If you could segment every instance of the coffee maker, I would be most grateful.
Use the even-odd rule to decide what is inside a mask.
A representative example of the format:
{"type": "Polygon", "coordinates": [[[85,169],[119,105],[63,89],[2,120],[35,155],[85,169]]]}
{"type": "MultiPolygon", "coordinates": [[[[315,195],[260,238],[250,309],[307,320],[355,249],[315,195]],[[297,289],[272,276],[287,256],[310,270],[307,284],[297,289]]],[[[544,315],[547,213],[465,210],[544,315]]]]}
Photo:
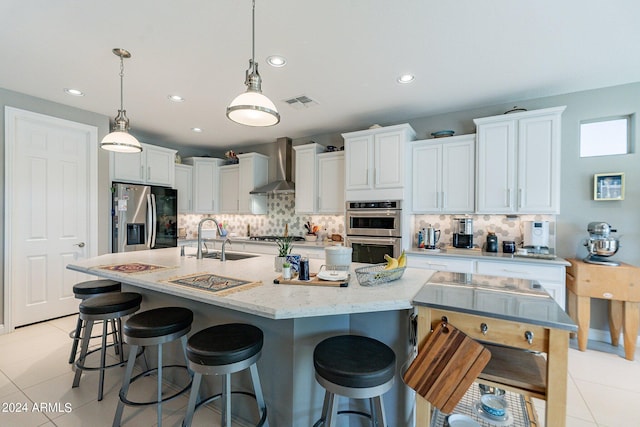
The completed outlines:
{"type": "Polygon", "coordinates": [[[454,218],[454,223],[453,246],[456,248],[473,248],[473,219],[465,217],[461,217],[457,218],[454,218]]]}

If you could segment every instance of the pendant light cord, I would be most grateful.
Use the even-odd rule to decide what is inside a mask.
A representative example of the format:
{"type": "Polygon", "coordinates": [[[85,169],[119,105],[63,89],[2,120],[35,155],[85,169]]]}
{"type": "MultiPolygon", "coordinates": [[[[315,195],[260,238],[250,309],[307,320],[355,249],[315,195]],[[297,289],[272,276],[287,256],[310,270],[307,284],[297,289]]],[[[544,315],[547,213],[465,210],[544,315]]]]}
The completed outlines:
{"type": "Polygon", "coordinates": [[[120,87],[121,85],[120,91],[120,95],[121,101],[120,110],[123,110],[123,86],[124,66],[124,59],[123,55],[120,55],[120,63],[121,61],[120,68],[120,87]]]}
{"type": "Polygon", "coordinates": [[[252,3],[252,60],[253,68],[255,71],[255,0],[253,0],[252,3]]]}

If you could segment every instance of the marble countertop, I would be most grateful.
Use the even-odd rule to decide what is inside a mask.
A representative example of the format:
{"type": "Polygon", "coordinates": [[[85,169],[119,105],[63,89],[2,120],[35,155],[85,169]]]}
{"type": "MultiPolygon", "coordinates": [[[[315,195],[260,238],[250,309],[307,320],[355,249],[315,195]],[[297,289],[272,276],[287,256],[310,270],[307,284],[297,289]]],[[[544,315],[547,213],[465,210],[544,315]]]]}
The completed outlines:
{"type": "MultiPolygon", "coordinates": [[[[302,240],[303,241],[295,241],[291,243],[295,246],[301,246],[307,248],[315,248],[322,249],[329,246],[340,245],[344,245],[344,242],[333,241],[329,240],[317,241],[310,242],[302,240]]],[[[248,237],[240,236],[227,237],[232,242],[239,242],[263,245],[272,246],[277,246],[276,242],[272,241],[252,240],[248,237]]],[[[197,246],[197,238],[178,238],[178,245],[193,246],[197,246]]],[[[206,242],[224,242],[227,238],[214,237],[216,238],[203,238],[202,240],[206,242]]]]}
{"type": "Polygon", "coordinates": [[[411,248],[405,253],[416,255],[428,256],[449,257],[468,258],[480,260],[518,262],[525,263],[570,266],[570,263],[566,260],[556,256],[554,259],[548,259],[536,258],[532,256],[522,256],[500,252],[494,253],[485,252],[480,250],[453,248],[445,248],[433,250],[415,248],[411,248]]]}
{"type": "MultiPolygon", "coordinates": [[[[119,281],[142,288],[161,292],[273,319],[282,319],[410,309],[414,297],[435,271],[407,268],[402,278],[396,281],[373,287],[360,286],[355,276],[354,269],[361,265],[353,263],[351,267],[351,276],[348,287],[273,284],[273,280],[281,274],[274,271],[274,257],[270,255],[261,255],[241,260],[221,262],[215,259],[197,259],[193,256],[197,248],[186,246],[185,250],[186,256],[180,256],[180,248],[175,248],[108,254],[84,260],[73,261],[68,265],[69,269],[119,281]],[[225,293],[217,293],[171,283],[168,281],[197,273],[202,274],[206,273],[259,283],[236,288],[225,293]],[[103,267],[136,263],[163,267],[152,271],[128,272],[107,269],[103,267]]],[[[310,259],[311,272],[317,272],[324,261],[310,259]]]]}
{"type": "Polygon", "coordinates": [[[488,276],[462,273],[438,272],[430,277],[427,284],[418,292],[413,300],[414,305],[470,314],[485,317],[511,321],[573,331],[577,331],[577,326],[565,312],[536,281],[504,277],[488,276]]]}

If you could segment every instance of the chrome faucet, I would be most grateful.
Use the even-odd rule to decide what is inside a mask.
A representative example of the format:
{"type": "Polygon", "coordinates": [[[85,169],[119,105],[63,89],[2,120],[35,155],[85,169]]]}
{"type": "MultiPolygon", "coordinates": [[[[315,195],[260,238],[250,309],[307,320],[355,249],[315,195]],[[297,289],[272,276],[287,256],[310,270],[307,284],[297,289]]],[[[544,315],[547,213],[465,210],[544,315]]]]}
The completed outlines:
{"type": "MultiPolygon", "coordinates": [[[[198,241],[197,244],[198,245],[197,250],[196,258],[199,259],[203,259],[202,244],[202,226],[204,222],[208,221],[212,221],[215,223],[216,227],[216,232],[219,232],[220,228],[219,224],[215,218],[207,217],[201,220],[198,225],[197,234],[198,241]]],[[[223,252],[224,254],[224,249],[223,252]]]]}
{"type": "Polygon", "coordinates": [[[228,238],[222,243],[222,247],[220,257],[221,262],[226,261],[225,246],[228,242],[230,246],[231,244],[231,242],[229,238],[228,238]]]}

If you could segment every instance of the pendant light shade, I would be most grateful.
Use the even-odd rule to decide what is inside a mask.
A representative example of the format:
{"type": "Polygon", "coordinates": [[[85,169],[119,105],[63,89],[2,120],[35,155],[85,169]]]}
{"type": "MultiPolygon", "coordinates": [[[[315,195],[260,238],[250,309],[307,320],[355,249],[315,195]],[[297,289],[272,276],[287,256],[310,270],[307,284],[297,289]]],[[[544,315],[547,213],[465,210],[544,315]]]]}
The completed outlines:
{"type": "Polygon", "coordinates": [[[249,126],[272,126],[280,122],[280,116],[273,102],[262,93],[261,86],[261,78],[258,72],[258,65],[255,61],[255,0],[253,0],[252,15],[252,58],[249,62],[249,69],[246,70],[245,83],[247,87],[247,91],[236,97],[227,108],[226,114],[228,118],[235,122],[249,126]]]}
{"type": "Polygon", "coordinates": [[[117,115],[114,120],[114,124],[111,132],[102,139],[101,144],[101,148],[110,151],[125,153],[137,153],[142,151],[141,143],[133,136],[129,132],[129,120],[126,116],[126,111],[123,107],[123,87],[124,65],[124,58],[130,58],[131,54],[123,49],[117,48],[112,50],[116,56],[120,57],[120,108],[117,115]]]}

